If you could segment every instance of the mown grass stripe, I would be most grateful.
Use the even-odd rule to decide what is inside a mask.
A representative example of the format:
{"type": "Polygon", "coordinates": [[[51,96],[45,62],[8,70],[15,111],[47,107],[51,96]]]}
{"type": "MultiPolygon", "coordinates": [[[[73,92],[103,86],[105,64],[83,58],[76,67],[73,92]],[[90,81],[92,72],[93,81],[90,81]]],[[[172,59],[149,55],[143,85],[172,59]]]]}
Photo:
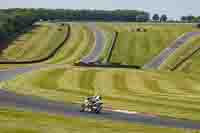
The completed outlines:
{"type": "Polygon", "coordinates": [[[10,46],[6,49],[4,50],[2,56],[4,57],[2,58],[13,59],[21,58],[23,55],[25,51],[29,49],[29,47],[31,47],[33,43],[35,43],[41,40],[42,37],[50,30],[48,26],[41,26],[39,27],[38,27],[32,31],[33,33],[30,32],[28,33],[27,34],[30,34],[31,38],[27,37],[26,34],[14,42],[12,43],[14,44],[10,44],[10,46]],[[21,41],[18,41],[19,40],[21,41]]]}
{"type": "Polygon", "coordinates": [[[52,64],[53,63],[64,64],[68,63],[73,63],[80,60],[82,57],[88,54],[93,45],[94,40],[94,36],[92,34],[85,26],[77,25],[73,24],[72,27],[72,32],[68,42],[67,42],[61,50],[57,54],[52,60],[48,61],[48,62],[52,64]]]}

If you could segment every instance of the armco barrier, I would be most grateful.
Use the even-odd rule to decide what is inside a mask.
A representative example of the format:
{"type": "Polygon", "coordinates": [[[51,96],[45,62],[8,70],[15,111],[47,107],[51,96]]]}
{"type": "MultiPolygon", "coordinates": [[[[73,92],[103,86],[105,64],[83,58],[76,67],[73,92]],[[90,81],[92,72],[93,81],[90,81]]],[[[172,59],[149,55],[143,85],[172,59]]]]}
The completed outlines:
{"type": "Polygon", "coordinates": [[[73,64],[76,66],[85,67],[93,67],[108,68],[122,68],[137,69],[141,69],[141,67],[139,66],[134,65],[130,65],[116,64],[98,64],[92,63],[88,64],[81,62],[73,64]]]}
{"type": "Polygon", "coordinates": [[[200,46],[198,46],[198,48],[191,53],[191,54],[186,57],[181,61],[177,63],[174,67],[169,70],[173,71],[176,70],[176,69],[189,59],[195,54],[200,51],[200,46]]]}
{"type": "Polygon", "coordinates": [[[112,45],[109,51],[109,54],[107,60],[106,58],[106,63],[109,63],[112,56],[113,51],[116,45],[116,43],[118,36],[119,33],[117,32],[115,32],[114,35],[112,42],[112,45]]]}

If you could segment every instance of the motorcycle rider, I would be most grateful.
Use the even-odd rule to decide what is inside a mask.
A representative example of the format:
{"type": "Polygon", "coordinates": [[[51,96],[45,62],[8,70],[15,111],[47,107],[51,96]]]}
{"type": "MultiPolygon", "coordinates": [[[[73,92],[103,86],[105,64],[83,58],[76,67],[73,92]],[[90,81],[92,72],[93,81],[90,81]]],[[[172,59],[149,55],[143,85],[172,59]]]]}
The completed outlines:
{"type": "Polygon", "coordinates": [[[85,103],[81,105],[81,109],[80,112],[88,111],[91,112],[100,113],[102,109],[102,104],[103,104],[101,96],[89,96],[91,97],[87,97],[84,102],[85,103]]]}
{"type": "Polygon", "coordinates": [[[85,103],[91,103],[93,105],[100,103],[101,103],[102,98],[100,97],[102,96],[92,96],[88,97],[85,101],[85,103]]]}
{"type": "Polygon", "coordinates": [[[95,98],[96,104],[101,103],[102,99],[102,97],[100,96],[96,96],[95,98]]]}

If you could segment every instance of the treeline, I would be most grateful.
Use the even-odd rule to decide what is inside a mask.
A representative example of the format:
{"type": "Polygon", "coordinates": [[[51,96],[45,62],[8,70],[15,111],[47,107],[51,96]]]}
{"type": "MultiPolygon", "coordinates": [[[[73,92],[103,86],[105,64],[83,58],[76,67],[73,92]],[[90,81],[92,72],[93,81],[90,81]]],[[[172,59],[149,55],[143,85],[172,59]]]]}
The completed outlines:
{"type": "Polygon", "coordinates": [[[160,17],[159,14],[154,14],[152,18],[152,21],[157,22],[167,22],[168,18],[169,17],[165,14],[162,14],[160,17]]]}
{"type": "Polygon", "coordinates": [[[181,19],[182,22],[192,23],[197,22],[199,23],[200,21],[200,16],[197,16],[190,15],[186,16],[182,16],[181,19]]]}
{"type": "Polygon", "coordinates": [[[36,21],[36,18],[31,11],[27,10],[11,10],[13,11],[7,10],[0,10],[0,41],[8,38],[14,34],[18,33],[22,31],[31,25],[36,21]]]}
{"type": "Polygon", "coordinates": [[[61,9],[53,10],[39,9],[35,11],[38,13],[39,13],[39,17],[44,20],[53,20],[58,19],[72,21],[94,21],[148,21],[149,19],[149,15],[147,12],[132,10],[116,10],[112,11],[96,10],[65,10],[61,9]]]}
{"type": "Polygon", "coordinates": [[[149,20],[149,13],[141,11],[131,10],[116,10],[112,11],[96,10],[74,10],[54,9],[56,10],[48,9],[7,9],[5,10],[0,10],[0,39],[4,39],[9,37],[11,35],[19,32],[23,29],[28,27],[32,25],[34,22],[42,20],[46,21],[47,20],[57,20],[76,21],[130,21],[137,22],[135,21],[145,22],[149,20]]]}

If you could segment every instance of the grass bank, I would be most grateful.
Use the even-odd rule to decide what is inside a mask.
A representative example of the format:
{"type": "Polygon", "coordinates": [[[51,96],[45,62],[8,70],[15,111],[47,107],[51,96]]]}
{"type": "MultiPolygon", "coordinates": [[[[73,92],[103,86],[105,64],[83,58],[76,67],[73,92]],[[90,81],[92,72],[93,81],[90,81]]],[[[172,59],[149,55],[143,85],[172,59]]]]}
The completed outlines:
{"type": "Polygon", "coordinates": [[[68,31],[67,30],[66,26],[62,26],[57,24],[49,23],[47,24],[41,24],[39,25],[31,31],[20,36],[14,41],[11,44],[10,43],[8,48],[4,50],[3,51],[2,55],[1,55],[4,60],[12,60],[16,61],[25,60],[34,60],[43,58],[50,54],[60,43],[64,40],[68,31]]]}
{"type": "Polygon", "coordinates": [[[71,31],[69,39],[61,50],[58,51],[54,58],[53,58],[46,62],[52,64],[70,64],[78,61],[83,57],[87,55],[93,49],[94,45],[95,38],[93,34],[85,25],[81,24],[72,24],[71,27],[71,31]]]}
{"type": "MultiPolygon", "coordinates": [[[[48,60],[37,64],[71,64],[78,61],[83,57],[87,55],[93,49],[94,45],[95,38],[93,34],[85,25],[81,24],[71,24],[70,27],[70,35],[68,39],[65,43],[57,52],[52,58],[48,60]]],[[[51,48],[41,49],[40,48],[40,52],[46,55],[50,53],[49,52],[53,50],[53,49],[60,40],[54,40],[57,42],[54,44],[51,41],[52,46],[54,47],[51,48]]],[[[15,67],[22,67],[27,65],[19,64],[11,65],[5,64],[1,64],[0,67],[1,69],[5,69],[15,67]]],[[[35,59],[41,58],[41,55],[37,55],[40,53],[35,51],[31,51],[30,50],[30,49],[26,51],[26,52],[30,51],[30,53],[35,54],[34,60],[35,59]]],[[[10,52],[14,54],[17,53],[17,49],[13,49],[15,50],[9,50],[10,52]]],[[[42,38],[44,39],[46,38],[47,40],[47,37],[43,35],[42,38]]],[[[38,36],[40,36],[39,33],[34,33],[38,36]]],[[[20,45],[15,45],[15,47],[18,47],[20,45]]],[[[43,26],[48,26],[48,24],[47,24],[43,26]]],[[[64,33],[67,34],[67,31],[64,33]]],[[[31,45],[35,45],[37,44],[33,44],[31,45]]],[[[24,60],[25,58],[21,59],[24,60]]],[[[17,60],[18,62],[18,59],[14,59],[17,60]]],[[[36,47],[38,46],[33,46],[36,47]]]]}
{"type": "Polygon", "coordinates": [[[121,109],[133,111],[144,112],[148,112],[166,116],[196,120],[200,120],[199,112],[200,110],[199,106],[200,102],[199,98],[200,89],[199,76],[194,74],[186,74],[179,72],[159,72],[143,71],[120,69],[90,69],[71,67],[66,68],[50,69],[33,72],[18,76],[14,80],[6,81],[0,84],[0,88],[3,88],[20,93],[39,96],[54,100],[69,102],[79,102],[86,96],[97,94],[101,94],[104,98],[104,100],[107,105],[117,109],[121,109]]]}
{"type": "Polygon", "coordinates": [[[111,31],[117,31],[119,32],[119,36],[117,40],[115,49],[114,49],[112,58],[111,59],[112,62],[120,62],[124,64],[138,65],[142,66],[143,65],[157,55],[178,37],[184,33],[192,31],[196,31],[199,30],[195,28],[191,25],[175,24],[156,24],[124,23],[102,23],[104,24],[99,24],[101,27],[111,31]],[[138,32],[137,30],[138,28],[142,28],[146,29],[146,32],[138,32]]]}
{"type": "Polygon", "coordinates": [[[199,60],[197,60],[196,56],[198,56],[199,52],[196,54],[192,56],[191,56],[194,51],[200,47],[199,43],[200,41],[200,36],[196,36],[187,41],[186,43],[176,50],[162,63],[159,68],[161,70],[174,70],[186,72],[200,72],[198,71],[199,65],[199,60]],[[189,60],[184,60],[187,59],[189,60]],[[183,63],[181,62],[184,61],[183,63]]]}
{"type": "Polygon", "coordinates": [[[106,120],[100,119],[102,120],[97,120],[90,118],[82,118],[67,116],[64,117],[62,116],[49,115],[45,113],[33,113],[29,111],[18,111],[14,109],[5,109],[1,108],[0,111],[0,121],[1,133],[53,133],[57,132],[62,133],[67,133],[65,132],[74,133],[109,133],[119,133],[123,132],[130,133],[139,133],[137,132],[146,133],[160,133],[158,132],[167,133],[192,133],[192,131],[183,130],[183,129],[164,128],[144,125],[138,124],[129,123],[116,121],[106,120]]]}

